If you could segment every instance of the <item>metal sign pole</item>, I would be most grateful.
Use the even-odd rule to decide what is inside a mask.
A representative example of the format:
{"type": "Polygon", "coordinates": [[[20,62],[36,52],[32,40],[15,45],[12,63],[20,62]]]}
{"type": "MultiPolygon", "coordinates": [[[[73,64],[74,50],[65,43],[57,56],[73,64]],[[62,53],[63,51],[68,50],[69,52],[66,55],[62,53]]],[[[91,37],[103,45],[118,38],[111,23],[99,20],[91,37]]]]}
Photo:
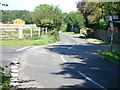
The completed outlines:
{"type": "Polygon", "coordinates": [[[111,32],[111,45],[110,43],[111,48],[111,52],[112,52],[112,48],[113,40],[113,32],[111,32]]]}
{"type": "Polygon", "coordinates": [[[111,47],[111,53],[112,51],[113,47],[112,49],[113,45],[113,31],[111,30],[115,29],[113,27],[113,22],[110,22],[111,32],[111,37],[110,35],[111,41],[110,45],[111,47]]]}
{"type": "Polygon", "coordinates": [[[118,15],[108,15],[104,17],[106,21],[110,21],[110,28],[109,26],[108,31],[112,32],[109,34],[111,34],[110,37],[110,41],[111,53],[113,50],[113,38],[114,32],[118,32],[118,31],[117,27],[116,30],[113,23],[114,21],[119,19],[118,15]]]}

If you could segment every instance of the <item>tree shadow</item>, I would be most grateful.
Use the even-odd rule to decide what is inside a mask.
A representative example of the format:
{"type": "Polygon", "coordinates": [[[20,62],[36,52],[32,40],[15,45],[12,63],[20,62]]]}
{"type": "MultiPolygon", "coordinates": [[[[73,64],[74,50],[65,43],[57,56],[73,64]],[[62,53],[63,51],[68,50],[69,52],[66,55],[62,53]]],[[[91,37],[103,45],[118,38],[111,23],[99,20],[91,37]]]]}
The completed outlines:
{"type": "Polygon", "coordinates": [[[53,72],[50,74],[59,75],[64,75],[64,78],[70,78],[82,80],[83,80],[87,81],[82,84],[68,85],[64,85],[59,88],[98,88],[96,89],[102,88],[97,85],[96,85],[87,79],[82,75],[80,74],[81,73],[93,80],[101,85],[106,88],[119,88],[119,84],[120,80],[119,76],[120,76],[119,70],[120,70],[119,66],[113,65],[115,64],[109,63],[107,62],[102,60],[102,57],[100,57],[99,52],[105,49],[99,44],[89,44],[91,43],[84,45],[53,45],[46,48],[48,50],[55,53],[62,55],[64,55],[64,57],[68,56],[70,58],[66,58],[68,59],[67,62],[60,64],[60,66],[62,69],[62,70],[57,72],[53,72]],[[66,74],[68,74],[71,76],[66,76],[66,74]],[[74,60],[77,60],[77,62],[74,62],[74,60]],[[79,73],[77,72],[81,72],[79,73]]]}

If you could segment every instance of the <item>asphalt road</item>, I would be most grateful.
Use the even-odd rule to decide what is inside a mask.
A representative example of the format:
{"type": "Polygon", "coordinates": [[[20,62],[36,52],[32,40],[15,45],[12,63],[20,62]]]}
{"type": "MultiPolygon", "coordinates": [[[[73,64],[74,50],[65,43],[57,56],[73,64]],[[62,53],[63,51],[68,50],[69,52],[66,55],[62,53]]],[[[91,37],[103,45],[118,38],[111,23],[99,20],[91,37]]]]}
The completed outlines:
{"type": "Polygon", "coordinates": [[[13,58],[20,58],[20,64],[19,79],[24,81],[25,82],[21,84],[20,88],[30,87],[45,88],[59,88],[57,89],[67,88],[71,89],[76,88],[97,88],[104,89],[115,88],[119,88],[120,75],[119,70],[119,66],[114,65],[114,64],[103,61],[101,56],[98,54],[101,50],[105,50],[106,49],[103,45],[95,44],[89,42],[84,39],[70,35],[62,33],[60,33],[60,39],[61,41],[57,43],[52,45],[44,46],[23,47],[19,47],[10,48],[11,52],[9,52],[9,48],[5,48],[5,51],[3,51],[4,56],[6,51],[6,55],[11,57],[8,59],[13,58]]]}

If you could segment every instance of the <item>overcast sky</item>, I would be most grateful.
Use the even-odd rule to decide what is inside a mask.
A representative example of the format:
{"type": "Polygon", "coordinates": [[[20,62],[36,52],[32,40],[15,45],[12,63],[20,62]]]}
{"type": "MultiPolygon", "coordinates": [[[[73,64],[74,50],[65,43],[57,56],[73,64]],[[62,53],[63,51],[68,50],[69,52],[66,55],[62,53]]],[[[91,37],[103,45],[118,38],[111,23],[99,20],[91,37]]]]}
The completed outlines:
{"type": "Polygon", "coordinates": [[[63,10],[61,11],[68,12],[72,11],[77,10],[76,7],[76,2],[81,1],[79,0],[0,0],[0,3],[5,3],[9,5],[8,7],[6,6],[4,6],[0,5],[0,8],[10,10],[27,10],[32,11],[36,8],[35,7],[41,4],[57,5],[59,5],[59,7],[63,10]]]}

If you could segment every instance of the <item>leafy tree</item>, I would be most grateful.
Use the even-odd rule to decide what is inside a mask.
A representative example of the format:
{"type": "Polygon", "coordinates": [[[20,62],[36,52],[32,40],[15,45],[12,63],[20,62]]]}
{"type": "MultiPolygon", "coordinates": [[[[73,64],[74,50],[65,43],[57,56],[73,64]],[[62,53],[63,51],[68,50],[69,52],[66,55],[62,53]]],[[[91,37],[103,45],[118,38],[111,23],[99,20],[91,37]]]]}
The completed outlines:
{"type": "Polygon", "coordinates": [[[77,4],[77,7],[79,11],[83,14],[85,21],[86,28],[87,27],[91,27],[92,25],[92,28],[94,24],[94,26],[98,25],[100,19],[104,17],[106,15],[116,15],[116,14],[120,15],[120,3],[118,2],[87,2],[87,0],[81,0],[83,1],[79,1],[77,4]]]}
{"type": "Polygon", "coordinates": [[[61,23],[62,25],[63,18],[61,9],[57,6],[50,5],[44,4],[37,6],[34,11],[32,17],[35,24],[36,22],[37,26],[44,27],[48,27],[49,31],[49,35],[53,36],[57,41],[58,39],[58,32],[60,29],[61,23]]]}
{"type": "Polygon", "coordinates": [[[99,24],[100,28],[105,29],[107,29],[108,24],[109,23],[105,21],[103,17],[102,19],[99,20],[99,24]]]}
{"type": "Polygon", "coordinates": [[[83,27],[84,26],[83,22],[83,20],[84,22],[83,17],[80,12],[76,11],[73,11],[69,13],[67,17],[67,21],[71,26],[76,27],[83,27]]]}
{"type": "Polygon", "coordinates": [[[6,21],[11,22],[16,19],[18,19],[16,18],[23,19],[27,24],[31,24],[32,23],[32,19],[31,12],[24,10],[10,10],[12,11],[8,10],[2,10],[2,21],[4,22],[8,22],[6,21]]]}
{"type": "Polygon", "coordinates": [[[77,7],[79,11],[83,14],[84,20],[85,20],[84,23],[86,27],[89,27],[88,16],[90,14],[91,11],[90,10],[92,10],[92,9],[90,9],[91,7],[87,9],[85,9],[86,8],[86,4],[88,7],[89,5],[87,5],[86,0],[82,0],[77,3],[77,7]],[[88,9],[90,9],[89,11],[88,9]]]}
{"type": "Polygon", "coordinates": [[[62,12],[58,6],[51,6],[46,4],[42,4],[42,5],[37,6],[34,11],[33,14],[33,19],[35,23],[39,26],[47,27],[52,28],[57,28],[59,30],[63,20],[62,13],[62,12]]]}

